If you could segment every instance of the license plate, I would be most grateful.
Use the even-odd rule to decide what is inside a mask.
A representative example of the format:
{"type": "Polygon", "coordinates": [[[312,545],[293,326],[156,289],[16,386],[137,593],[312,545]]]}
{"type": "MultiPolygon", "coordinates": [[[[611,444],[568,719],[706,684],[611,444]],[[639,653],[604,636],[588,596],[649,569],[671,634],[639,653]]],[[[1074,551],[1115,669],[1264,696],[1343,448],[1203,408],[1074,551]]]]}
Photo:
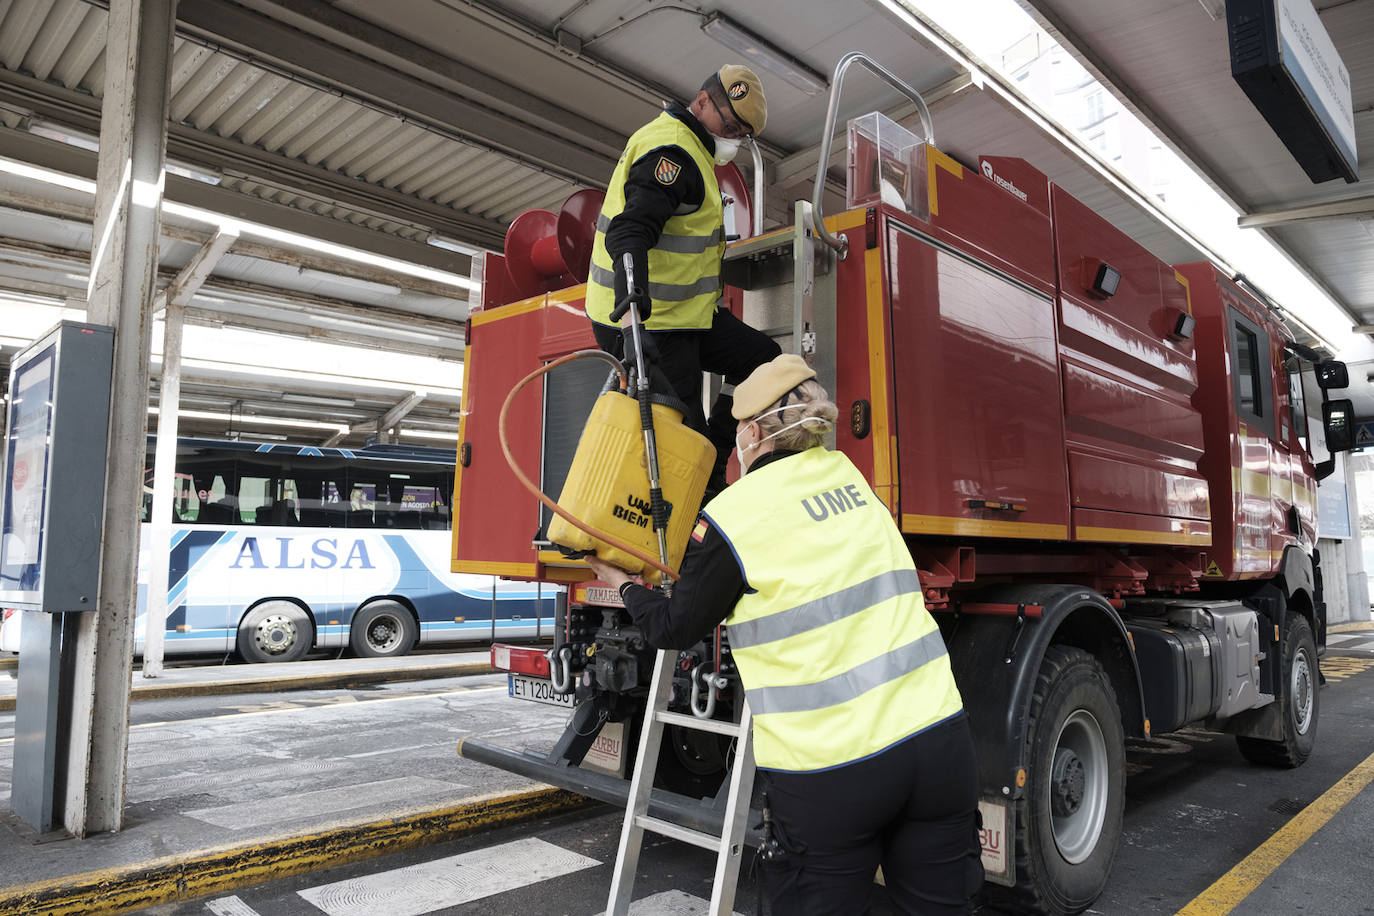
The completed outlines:
{"type": "Polygon", "coordinates": [[[511,697],[570,708],[574,707],[574,694],[559,694],[555,692],[549,680],[516,674],[508,674],[508,692],[511,697]]]}

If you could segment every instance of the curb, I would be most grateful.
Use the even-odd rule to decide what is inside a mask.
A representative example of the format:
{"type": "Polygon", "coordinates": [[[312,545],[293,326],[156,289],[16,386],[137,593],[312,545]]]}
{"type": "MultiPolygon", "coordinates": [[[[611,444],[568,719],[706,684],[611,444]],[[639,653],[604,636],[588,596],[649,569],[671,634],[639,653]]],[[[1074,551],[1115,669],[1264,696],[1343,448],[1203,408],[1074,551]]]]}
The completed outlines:
{"type": "Polygon", "coordinates": [[[170,856],[130,866],[99,870],[0,890],[0,916],[75,916],[122,913],[166,902],[188,900],[218,892],[267,882],[451,839],[493,827],[574,810],[596,804],[593,800],[559,789],[545,788],[483,797],[454,805],[370,822],[337,825],[321,830],[221,847],[194,854],[170,856]]]}
{"type": "MultiPolygon", "coordinates": [[[[497,673],[488,662],[471,662],[459,664],[407,669],[364,671],[330,674],[303,674],[295,677],[249,678],[238,680],[180,684],[147,684],[131,687],[131,700],[154,699],[310,689],[325,689],[386,682],[398,682],[497,673]]],[[[0,696],[0,712],[16,710],[16,696],[0,696]]]]}
{"type": "Polygon", "coordinates": [[[1356,621],[1346,622],[1329,625],[1327,628],[1327,633],[1336,633],[1353,632],[1374,630],[1374,620],[1369,621],[1356,621]]]}

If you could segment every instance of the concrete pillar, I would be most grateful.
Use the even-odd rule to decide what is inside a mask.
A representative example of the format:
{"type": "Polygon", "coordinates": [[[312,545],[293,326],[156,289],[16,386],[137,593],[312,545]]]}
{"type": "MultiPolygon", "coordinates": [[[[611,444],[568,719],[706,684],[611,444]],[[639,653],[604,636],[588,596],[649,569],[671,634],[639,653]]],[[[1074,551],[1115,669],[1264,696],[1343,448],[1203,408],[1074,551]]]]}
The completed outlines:
{"type": "Polygon", "coordinates": [[[115,328],[115,355],[99,594],[95,613],[81,615],[73,636],[73,688],[63,818],[67,830],[78,837],[122,828],[128,733],[128,713],[141,501],[145,459],[150,336],[157,261],[175,0],[110,0],[107,24],[106,60],[88,312],[88,320],[115,328]]]}
{"type": "Polygon", "coordinates": [[[185,306],[168,302],[164,316],[163,350],[157,435],[154,462],[153,500],[150,521],[151,525],[149,575],[147,594],[142,672],[143,678],[157,678],[162,672],[170,565],[176,445],[178,435],[182,342],[185,306]]]}
{"type": "Polygon", "coordinates": [[[1370,599],[1367,573],[1364,566],[1360,513],[1359,492],[1355,456],[1345,453],[1339,457],[1343,463],[1347,492],[1347,509],[1351,536],[1343,544],[1346,578],[1346,603],[1340,621],[1364,621],[1370,618],[1370,599]]]}
{"type": "Polygon", "coordinates": [[[237,233],[222,230],[195,255],[158,300],[165,305],[158,431],[154,461],[153,503],[151,516],[150,557],[142,672],[143,678],[157,678],[162,670],[170,565],[176,446],[178,434],[183,327],[186,307],[220,259],[237,238],[237,233]]]}

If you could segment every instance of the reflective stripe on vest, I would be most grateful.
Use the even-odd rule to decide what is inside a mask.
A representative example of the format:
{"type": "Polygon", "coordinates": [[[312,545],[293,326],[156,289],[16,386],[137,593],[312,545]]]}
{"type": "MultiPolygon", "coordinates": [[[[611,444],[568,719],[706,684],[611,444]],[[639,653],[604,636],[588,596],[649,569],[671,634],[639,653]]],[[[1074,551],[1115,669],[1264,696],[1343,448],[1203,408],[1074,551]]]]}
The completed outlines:
{"type": "Polygon", "coordinates": [[[924,607],[919,579],[910,555],[888,511],[845,455],[816,448],[758,467],[709,503],[704,512],[732,546],[748,586],[726,621],[731,648],[754,714],[756,759],[760,767],[794,771],[826,769],[867,757],[960,712],[962,706],[939,629],[924,607]]]}
{"type": "Polygon", "coordinates": [[[709,329],[721,293],[720,264],[724,249],[723,208],[712,159],[690,127],[665,111],[630,138],[611,178],[596,229],[585,303],[586,312],[592,320],[609,326],[614,300],[614,267],[605,246],[605,235],[613,219],[625,209],[624,185],[630,168],[641,158],[657,148],[675,145],[688,153],[704,178],[703,204],[691,213],[675,214],[666,221],[657,244],[648,253],[648,282],[645,288],[652,300],[652,313],[645,325],[648,330],[709,329]]]}

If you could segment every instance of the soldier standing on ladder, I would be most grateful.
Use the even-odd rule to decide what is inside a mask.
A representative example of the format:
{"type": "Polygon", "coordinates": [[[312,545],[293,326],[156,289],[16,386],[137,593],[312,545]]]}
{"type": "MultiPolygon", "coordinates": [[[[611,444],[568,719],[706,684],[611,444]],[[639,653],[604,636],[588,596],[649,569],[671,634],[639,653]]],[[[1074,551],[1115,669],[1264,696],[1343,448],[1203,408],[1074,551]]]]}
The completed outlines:
{"type": "Polygon", "coordinates": [[[656,371],[686,407],[684,421],[714,443],[718,457],[706,492],[711,496],[725,487],[725,467],[731,448],[730,396],[724,394],[716,401],[708,424],[702,405],[702,371],[723,374],[727,385],[734,385],[781,351],[773,340],[720,307],[722,289],[720,269],[725,246],[722,199],[713,166],[730,163],[744,138],[760,134],[766,121],[766,102],[758,76],[745,66],[727,65],[709,77],[688,106],[676,102],[630,137],[611,178],[597,225],[585,303],[598,347],[622,359],[626,350],[618,322],[629,302],[622,259],[627,252],[634,258],[634,273],[645,296],[636,304],[649,335],[647,350],[656,371]]]}
{"type": "Polygon", "coordinates": [[[915,915],[968,913],[983,881],[977,822],[977,771],[971,734],[938,626],[925,609],[914,563],[889,513],[848,458],[822,446],[838,412],[802,358],[788,353],[756,369],[734,392],[735,448],[747,474],[706,505],[691,537],[671,599],[637,584],[624,572],[589,555],[585,560],[599,578],[618,588],[627,610],[655,649],[691,648],[723,620],[753,716],[754,750],[769,809],[776,853],[765,858],[765,882],[774,914],[864,914],[879,864],[895,910],[915,915]]]}

